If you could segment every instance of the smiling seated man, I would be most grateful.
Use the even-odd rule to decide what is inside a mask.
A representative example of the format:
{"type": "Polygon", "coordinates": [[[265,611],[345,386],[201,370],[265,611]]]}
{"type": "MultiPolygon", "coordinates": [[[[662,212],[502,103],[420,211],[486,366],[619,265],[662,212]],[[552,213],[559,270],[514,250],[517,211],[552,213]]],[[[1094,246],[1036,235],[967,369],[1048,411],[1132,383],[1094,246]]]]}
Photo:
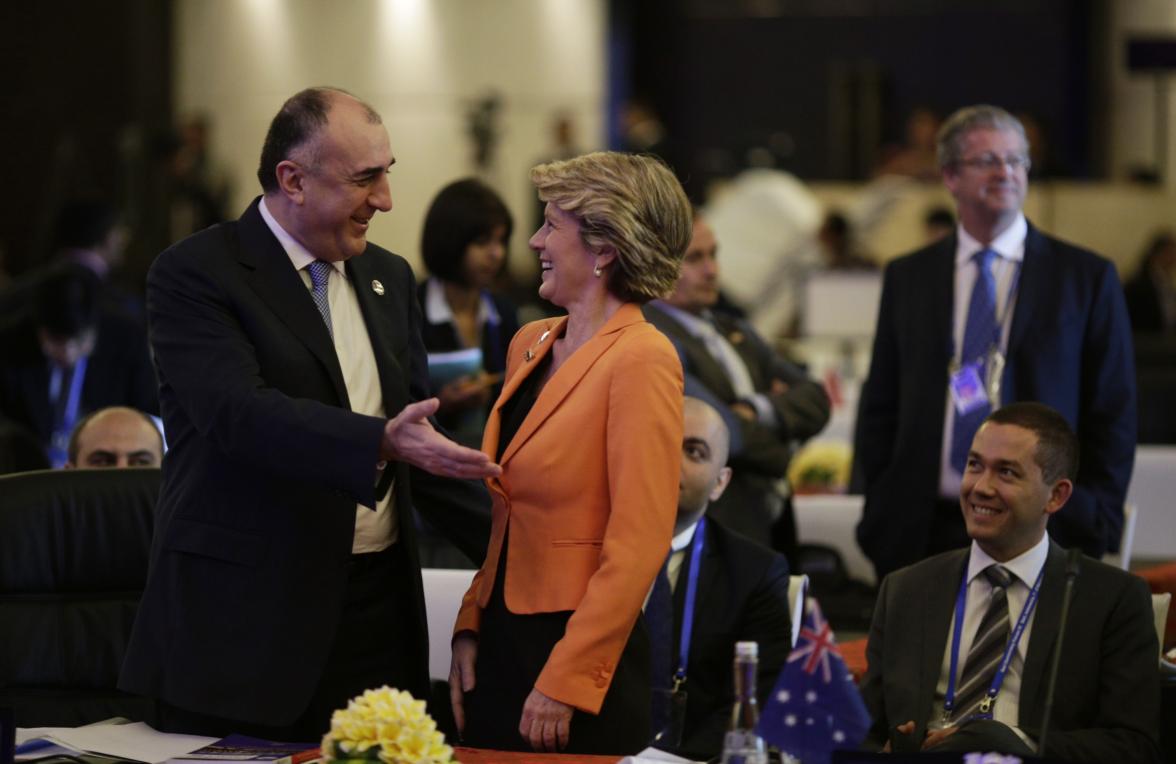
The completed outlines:
{"type": "Polygon", "coordinates": [[[868,666],[861,692],[875,721],[865,745],[881,750],[992,751],[1021,755],[1042,755],[1068,762],[1157,762],[1159,705],[1157,645],[1148,590],[1142,579],[1085,557],[1077,557],[1077,572],[1045,752],[1038,752],[1050,664],[1059,636],[1068,554],[1046,534],[1046,519],[1062,509],[1072,494],[1079,450],[1076,437],[1061,414],[1040,403],[1010,403],[989,415],[976,433],[965,466],[959,502],[972,546],[945,553],[892,573],[882,582],[867,647],[868,666]]]}
{"type": "Polygon", "coordinates": [[[135,409],[126,407],[108,407],[92,413],[78,423],[69,439],[67,468],[102,468],[157,467],[161,464],[164,447],[161,433],[149,416],[135,409]]]}

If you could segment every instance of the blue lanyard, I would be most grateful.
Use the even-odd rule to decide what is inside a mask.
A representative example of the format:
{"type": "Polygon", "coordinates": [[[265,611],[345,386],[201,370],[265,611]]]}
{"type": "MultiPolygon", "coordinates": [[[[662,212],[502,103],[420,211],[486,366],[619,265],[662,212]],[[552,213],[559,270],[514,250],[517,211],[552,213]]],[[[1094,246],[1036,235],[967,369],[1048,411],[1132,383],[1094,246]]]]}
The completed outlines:
{"type": "MultiPolygon", "coordinates": [[[[988,719],[992,718],[991,708],[998,694],[1011,661],[1025,629],[1030,615],[1035,607],[1045,569],[1043,565],[1023,607],[985,697],[980,706],[980,713],[968,718],[988,719]]],[[[944,702],[944,721],[948,718],[954,709],[955,699],[955,686],[960,642],[963,625],[968,580],[966,568],[957,597],[948,686],[944,702]]]]}
{"type": "Polygon", "coordinates": [[[704,544],[706,519],[704,515],[697,523],[692,543],[691,558],[688,571],[678,663],[674,675],[674,691],[677,692],[680,686],[686,679],[686,671],[688,662],[699,573],[704,544]]]}

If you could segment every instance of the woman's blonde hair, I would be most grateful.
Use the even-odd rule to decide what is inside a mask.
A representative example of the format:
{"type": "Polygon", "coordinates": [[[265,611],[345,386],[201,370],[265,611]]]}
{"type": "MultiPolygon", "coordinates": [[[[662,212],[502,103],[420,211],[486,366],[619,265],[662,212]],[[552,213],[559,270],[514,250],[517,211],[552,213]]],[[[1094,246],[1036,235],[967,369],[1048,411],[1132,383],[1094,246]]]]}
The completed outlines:
{"type": "Polygon", "coordinates": [[[617,253],[616,266],[608,268],[607,285],[610,292],[624,301],[641,303],[667,295],[674,289],[684,252],[690,240],[692,228],[691,206],[681,185],[666,165],[655,157],[615,152],[595,152],[567,160],[541,164],[531,169],[531,179],[542,201],[549,202],[579,219],[581,237],[586,247],[596,253],[610,246],[617,253]]]}

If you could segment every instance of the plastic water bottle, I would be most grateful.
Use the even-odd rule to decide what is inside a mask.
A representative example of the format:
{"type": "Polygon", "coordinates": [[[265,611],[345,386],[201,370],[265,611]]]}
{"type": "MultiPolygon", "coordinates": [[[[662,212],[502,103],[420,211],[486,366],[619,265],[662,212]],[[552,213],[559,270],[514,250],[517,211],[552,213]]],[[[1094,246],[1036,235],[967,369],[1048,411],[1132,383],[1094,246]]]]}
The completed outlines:
{"type": "Polygon", "coordinates": [[[735,701],[724,742],[721,760],[722,764],[767,764],[768,759],[764,741],[756,730],[759,714],[756,692],[756,678],[758,666],[758,647],[756,642],[737,642],[735,649],[734,670],[735,701]]]}

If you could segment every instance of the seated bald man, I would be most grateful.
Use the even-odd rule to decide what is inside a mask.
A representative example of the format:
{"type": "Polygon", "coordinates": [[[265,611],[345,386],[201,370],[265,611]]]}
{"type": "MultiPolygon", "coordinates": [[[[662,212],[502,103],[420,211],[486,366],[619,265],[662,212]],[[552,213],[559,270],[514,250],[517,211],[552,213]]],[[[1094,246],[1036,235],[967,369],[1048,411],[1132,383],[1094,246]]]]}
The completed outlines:
{"type": "Polygon", "coordinates": [[[751,640],[759,643],[759,674],[757,682],[760,703],[764,703],[790,651],[791,633],[788,600],[789,567],[784,556],[724,526],[720,520],[707,516],[708,506],[722,495],[733,474],[728,462],[729,433],[720,412],[704,401],[687,396],[684,402],[684,425],[678,510],[664,586],[673,608],[661,608],[673,616],[665,622],[654,623],[658,610],[645,609],[652,639],[661,643],[655,647],[655,689],[668,690],[676,684],[686,699],[679,740],[670,712],[654,700],[655,732],[662,732],[655,744],[698,760],[719,755],[735,695],[731,664],[736,641],[751,640]],[[689,581],[697,582],[692,617],[687,617],[689,581]],[[683,660],[683,646],[689,658],[683,660]]]}
{"type": "Polygon", "coordinates": [[[127,407],[108,407],[91,413],[81,420],[72,432],[68,446],[68,459],[64,468],[101,468],[160,467],[164,448],[162,436],[154,421],[143,412],[127,407]]]}

